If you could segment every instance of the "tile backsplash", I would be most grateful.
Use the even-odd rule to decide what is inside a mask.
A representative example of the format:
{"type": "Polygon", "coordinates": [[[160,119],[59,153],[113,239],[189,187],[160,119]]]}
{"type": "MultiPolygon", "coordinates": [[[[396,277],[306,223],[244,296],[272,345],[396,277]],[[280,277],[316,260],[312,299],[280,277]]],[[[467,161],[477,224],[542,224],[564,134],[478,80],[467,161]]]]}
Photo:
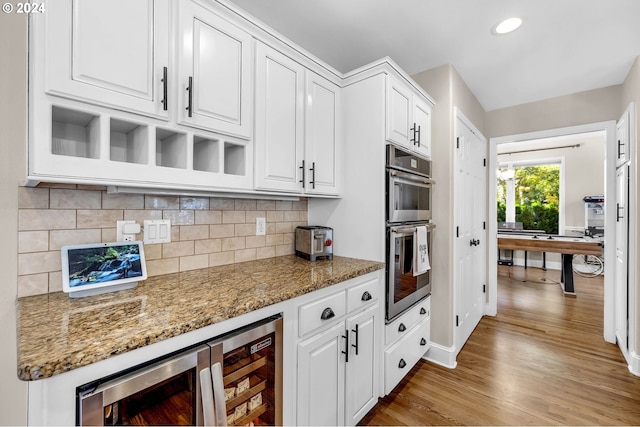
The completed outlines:
{"type": "MultiPolygon", "coordinates": [[[[116,220],[134,220],[142,226],[145,219],[171,219],[171,243],[145,245],[148,275],[152,276],[284,255],[294,254],[294,232],[296,225],[307,225],[307,200],[283,201],[223,198],[166,196],[129,194],[108,194],[105,187],[48,184],[34,188],[20,187],[19,192],[18,297],[62,291],[60,248],[65,245],[116,241],[116,220]],[[256,217],[266,217],[266,235],[255,236],[256,217]]],[[[142,241],[142,233],[135,237],[142,241]]]]}

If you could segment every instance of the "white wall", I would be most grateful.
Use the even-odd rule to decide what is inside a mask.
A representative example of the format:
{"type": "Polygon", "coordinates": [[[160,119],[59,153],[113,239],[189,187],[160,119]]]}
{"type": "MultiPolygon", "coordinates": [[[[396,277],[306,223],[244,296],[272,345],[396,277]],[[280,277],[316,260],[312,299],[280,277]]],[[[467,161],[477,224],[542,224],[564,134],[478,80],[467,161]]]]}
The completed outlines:
{"type": "Polygon", "coordinates": [[[0,25],[0,100],[0,146],[3,150],[0,160],[0,233],[2,240],[0,247],[0,324],[0,340],[2,344],[0,352],[0,425],[24,425],[27,421],[27,383],[19,381],[17,377],[16,317],[15,304],[17,288],[17,276],[18,182],[24,175],[26,137],[27,79],[27,28],[25,15],[9,14],[2,13],[0,25]]]}

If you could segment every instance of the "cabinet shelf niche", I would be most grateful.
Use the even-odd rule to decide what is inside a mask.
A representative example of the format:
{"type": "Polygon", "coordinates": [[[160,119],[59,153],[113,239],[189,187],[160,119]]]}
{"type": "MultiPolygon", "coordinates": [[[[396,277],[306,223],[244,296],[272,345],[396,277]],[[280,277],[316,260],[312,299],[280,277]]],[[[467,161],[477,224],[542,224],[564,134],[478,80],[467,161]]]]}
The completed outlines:
{"type": "Polygon", "coordinates": [[[148,126],[112,118],[110,121],[110,160],[129,163],[148,164],[148,126]]]}
{"type": "Polygon", "coordinates": [[[194,136],[193,147],[193,170],[216,173],[220,172],[220,143],[218,140],[205,138],[204,137],[194,136]]]}
{"type": "Polygon", "coordinates": [[[88,113],[60,107],[53,105],[51,115],[52,123],[52,135],[51,146],[52,154],[84,158],[99,158],[100,117],[96,115],[88,113]]]}
{"type": "Polygon", "coordinates": [[[174,168],[186,169],[186,135],[175,131],[161,128],[156,128],[156,165],[165,167],[174,168]]]}

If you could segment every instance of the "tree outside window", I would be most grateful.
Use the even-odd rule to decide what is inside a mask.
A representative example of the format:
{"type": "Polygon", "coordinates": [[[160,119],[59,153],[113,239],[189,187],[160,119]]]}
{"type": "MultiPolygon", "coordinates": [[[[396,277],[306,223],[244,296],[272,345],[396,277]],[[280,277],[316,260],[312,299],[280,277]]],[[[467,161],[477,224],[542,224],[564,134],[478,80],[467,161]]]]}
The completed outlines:
{"type": "Polygon", "coordinates": [[[543,230],[549,234],[558,234],[559,226],[559,198],[560,164],[546,164],[542,165],[513,166],[513,178],[511,177],[508,166],[501,166],[498,172],[497,201],[498,222],[506,222],[507,214],[507,199],[509,180],[513,179],[513,193],[515,210],[515,222],[523,222],[523,228],[529,230],[543,230]]]}

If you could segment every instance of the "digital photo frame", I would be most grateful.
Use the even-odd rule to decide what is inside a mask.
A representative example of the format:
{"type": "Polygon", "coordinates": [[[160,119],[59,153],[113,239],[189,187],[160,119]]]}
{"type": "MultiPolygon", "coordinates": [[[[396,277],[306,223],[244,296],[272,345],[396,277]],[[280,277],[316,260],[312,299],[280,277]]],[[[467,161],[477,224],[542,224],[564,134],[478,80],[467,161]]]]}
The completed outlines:
{"type": "Polygon", "coordinates": [[[68,293],[70,297],[82,297],[136,287],[138,281],[147,279],[147,275],[143,244],[139,241],[132,242],[122,242],[102,243],[65,246],[61,247],[63,291],[68,293]]]}

